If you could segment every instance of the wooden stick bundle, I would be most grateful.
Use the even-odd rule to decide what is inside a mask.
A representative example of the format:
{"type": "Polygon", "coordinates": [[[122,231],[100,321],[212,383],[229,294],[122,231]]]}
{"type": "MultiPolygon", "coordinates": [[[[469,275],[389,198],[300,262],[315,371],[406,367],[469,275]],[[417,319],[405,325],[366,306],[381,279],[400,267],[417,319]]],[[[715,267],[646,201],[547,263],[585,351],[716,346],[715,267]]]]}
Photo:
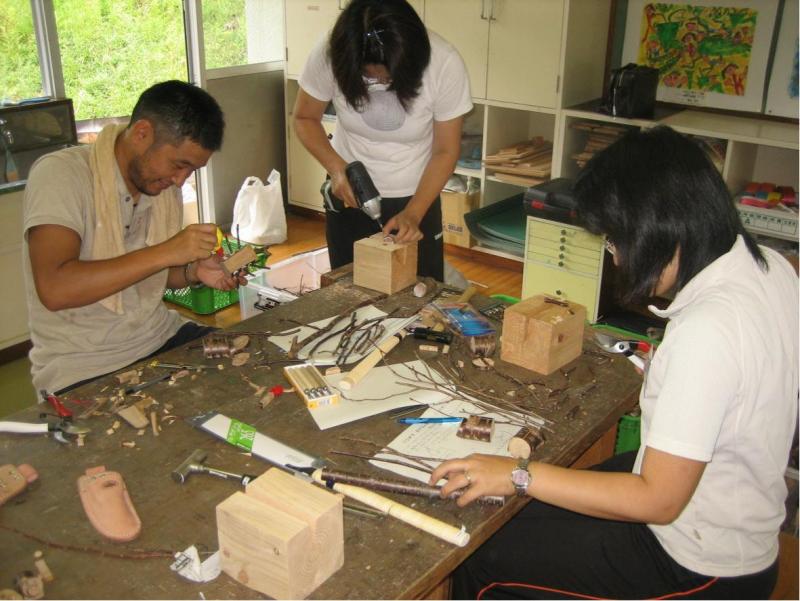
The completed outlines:
{"type": "MultiPolygon", "coordinates": [[[[463,527],[459,529],[373,492],[357,486],[339,483],[333,483],[333,490],[398,519],[460,547],[466,546],[469,541],[470,536],[463,527]]],[[[324,484],[321,469],[317,469],[312,476],[315,481],[324,484]]]]}

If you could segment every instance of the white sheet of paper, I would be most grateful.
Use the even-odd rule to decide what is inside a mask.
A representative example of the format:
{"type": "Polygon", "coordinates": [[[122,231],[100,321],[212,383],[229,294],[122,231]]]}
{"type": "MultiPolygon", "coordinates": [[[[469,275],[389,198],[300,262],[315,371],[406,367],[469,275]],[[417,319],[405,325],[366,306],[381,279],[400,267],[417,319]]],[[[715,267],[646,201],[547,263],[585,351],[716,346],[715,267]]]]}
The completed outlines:
{"type": "MultiPolygon", "coordinates": [[[[401,453],[426,458],[425,463],[432,469],[446,459],[461,458],[473,453],[478,453],[510,456],[507,449],[508,441],[521,430],[519,426],[507,424],[496,424],[491,442],[484,442],[459,438],[456,434],[460,423],[409,424],[404,432],[394,439],[388,446],[401,453]]],[[[497,414],[482,413],[467,401],[453,400],[448,403],[438,405],[425,411],[421,416],[426,417],[459,416],[464,417],[474,414],[501,419],[497,414]]],[[[427,483],[430,475],[423,471],[395,464],[377,461],[381,457],[409,462],[406,459],[388,454],[376,454],[376,459],[370,462],[380,468],[427,483]]]]}
{"type": "Polygon", "coordinates": [[[416,390],[402,383],[411,384],[417,379],[412,370],[431,375],[437,383],[444,385],[449,383],[441,375],[428,367],[422,361],[417,360],[388,366],[375,366],[352,390],[346,391],[339,388],[338,384],[346,376],[346,372],[325,377],[326,382],[337,390],[342,397],[339,404],[317,408],[309,411],[319,428],[323,430],[399,408],[417,404],[425,405],[444,401],[449,397],[446,393],[430,390],[416,390]]]}
{"type": "MultiPolygon", "coordinates": [[[[316,365],[334,365],[338,356],[334,354],[342,335],[338,335],[321,344],[314,353],[312,360],[308,360],[307,354],[319,339],[313,341],[300,350],[297,358],[316,365]]],[[[287,335],[276,334],[268,339],[286,352],[291,348],[292,339],[296,336],[301,340],[315,332],[317,328],[325,327],[335,316],[314,322],[310,325],[315,327],[303,326],[296,328],[289,328],[285,331],[290,331],[294,333],[287,335]]],[[[387,318],[383,323],[386,329],[385,334],[376,344],[384,340],[416,320],[418,316],[413,316],[409,318],[387,318]]],[[[372,305],[356,309],[357,322],[384,316],[387,314],[372,305]]],[[[371,346],[361,353],[351,353],[348,358],[348,364],[358,361],[371,352],[371,346]]],[[[349,315],[332,329],[336,330],[347,325],[350,318],[349,315]]]]}

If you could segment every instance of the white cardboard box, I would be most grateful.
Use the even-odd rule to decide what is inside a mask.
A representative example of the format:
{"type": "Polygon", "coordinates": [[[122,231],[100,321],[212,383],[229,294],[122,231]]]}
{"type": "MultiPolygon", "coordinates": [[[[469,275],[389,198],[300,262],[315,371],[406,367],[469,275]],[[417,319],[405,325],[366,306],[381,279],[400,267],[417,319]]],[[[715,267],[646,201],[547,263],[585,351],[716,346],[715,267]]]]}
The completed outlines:
{"type": "Polygon", "coordinates": [[[320,276],[330,270],[330,265],[327,247],[303,253],[276,263],[268,269],[261,269],[249,276],[247,285],[239,289],[239,300],[242,319],[247,319],[277,304],[281,304],[295,300],[303,293],[320,288],[320,276]]]}

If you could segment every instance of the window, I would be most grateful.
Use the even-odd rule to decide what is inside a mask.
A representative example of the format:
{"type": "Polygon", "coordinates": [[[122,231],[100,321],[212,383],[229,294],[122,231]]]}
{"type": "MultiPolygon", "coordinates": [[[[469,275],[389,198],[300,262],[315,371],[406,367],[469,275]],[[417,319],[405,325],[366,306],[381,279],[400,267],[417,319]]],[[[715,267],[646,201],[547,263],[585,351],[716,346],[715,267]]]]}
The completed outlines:
{"type": "Polygon", "coordinates": [[[128,116],[141,92],[154,83],[169,79],[187,80],[188,74],[181,2],[174,0],[53,0],[66,96],[73,98],[76,120],[80,121],[100,118],[128,116]]]}
{"type": "Polygon", "coordinates": [[[0,5],[0,100],[16,102],[26,98],[37,97],[44,95],[30,0],[1,0],[0,5]]]}
{"type": "Polygon", "coordinates": [[[283,14],[283,0],[215,0],[202,2],[202,14],[205,61],[205,69],[217,69],[273,61],[280,61],[284,59],[283,14]]]}

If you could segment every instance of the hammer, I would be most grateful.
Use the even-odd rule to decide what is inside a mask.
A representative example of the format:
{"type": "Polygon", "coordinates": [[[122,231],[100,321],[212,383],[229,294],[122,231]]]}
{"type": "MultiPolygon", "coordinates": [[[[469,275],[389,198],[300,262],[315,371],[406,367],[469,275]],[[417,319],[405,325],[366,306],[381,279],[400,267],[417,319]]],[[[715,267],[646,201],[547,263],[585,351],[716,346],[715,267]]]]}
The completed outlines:
{"type": "Polygon", "coordinates": [[[257,477],[253,475],[242,475],[224,471],[202,465],[207,456],[206,452],[196,448],[177,468],[172,471],[172,477],[174,481],[180,484],[185,483],[190,475],[194,474],[203,473],[229,480],[237,480],[241,485],[246,485],[251,481],[257,477]]]}

